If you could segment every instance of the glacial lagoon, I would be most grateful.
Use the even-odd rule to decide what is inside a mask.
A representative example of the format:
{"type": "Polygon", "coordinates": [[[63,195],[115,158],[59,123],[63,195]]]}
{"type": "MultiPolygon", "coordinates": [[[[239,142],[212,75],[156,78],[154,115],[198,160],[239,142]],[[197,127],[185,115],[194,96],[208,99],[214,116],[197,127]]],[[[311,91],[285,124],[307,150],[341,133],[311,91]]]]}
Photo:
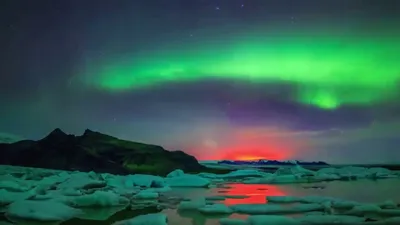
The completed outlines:
{"type": "MultiPolygon", "coordinates": [[[[380,204],[386,202],[393,202],[397,204],[400,202],[400,195],[399,191],[400,183],[400,179],[392,177],[385,179],[358,179],[349,181],[343,180],[325,181],[321,182],[305,183],[269,184],[246,184],[237,179],[234,181],[220,181],[215,185],[208,188],[196,187],[173,187],[167,191],[163,191],[163,195],[172,196],[177,199],[189,200],[205,198],[209,204],[216,204],[221,203],[227,206],[233,206],[239,204],[278,204],[276,203],[268,203],[267,196],[290,196],[294,197],[321,196],[357,202],[361,204],[380,204]]],[[[131,219],[139,215],[155,213],[162,213],[167,216],[169,225],[175,224],[184,225],[220,225],[220,218],[232,218],[245,220],[250,216],[246,213],[218,214],[205,214],[195,210],[176,210],[177,203],[169,206],[160,208],[158,204],[145,204],[140,207],[133,209],[126,209],[126,207],[106,207],[82,208],[85,215],[78,218],[74,218],[60,223],[54,223],[31,221],[20,219],[12,221],[16,224],[27,225],[45,225],[50,224],[73,225],[108,225],[120,221],[131,219]]],[[[284,216],[293,217],[300,217],[301,213],[288,213],[284,216]]],[[[3,217],[4,224],[9,224],[5,217],[3,217]]],[[[381,218],[371,218],[375,220],[383,219],[381,218]]],[[[285,207],[289,204],[281,204],[285,207]]]]}

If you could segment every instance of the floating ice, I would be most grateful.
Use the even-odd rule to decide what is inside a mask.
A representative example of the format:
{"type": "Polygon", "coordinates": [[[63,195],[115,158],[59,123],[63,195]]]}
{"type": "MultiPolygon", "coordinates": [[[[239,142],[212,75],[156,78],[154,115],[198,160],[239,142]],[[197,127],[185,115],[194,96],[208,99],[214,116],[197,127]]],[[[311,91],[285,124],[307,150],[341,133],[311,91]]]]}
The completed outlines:
{"type": "Polygon", "coordinates": [[[214,204],[210,205],[207,205],[198,209],[201,213],[208,214],[229,214],[233,213],[233,210],[229,207],[223,204],[214,204]]]}
{"type": "Polygon", "coordinates": [[[76,207],[106,207],[123,206],[127,206],[129,203],[129,199],[120,196],[112,192],[98,191],[97,191],[92,194],[85,195],[77,197],[72,198],[69,203],[73,206],[76,207]]]}
{"type": "Polygon", "coordinates": [[[167,222],[167,216],[163,214],[159,213],[154,213],[156,214],[150,214],[142,215],[135,217],[131,219],[121,221],[113,223],[112,225],[168,225],[167,222]]]}
{"type": "Polygon", "coordinates": [[[258,215],[256,216],[252,216],[248,217],[247,222],[251,225],[296,225],[300,225],[300,222],[292,218],[284,216],[262,215],[258,215]]]}
{"type": "Polygon", "coordinates": [[[17,219],[21,219],[41,221],[64,221],[75,217],[82,214],[82,210],[75,209],[57,201],[34,201],[25,200],[19,201],[13,203],[9,205],[5,215],[11,220],[14,218],[17,219]]]}
{"type": "Polygon", "coordinates": [[[208,179],[195,175],[186,174],[181,176],[176,177],[168,178],[165,179],[167,184],[171,187],[207,187],[210,185],[210,181],[208,179]]]}

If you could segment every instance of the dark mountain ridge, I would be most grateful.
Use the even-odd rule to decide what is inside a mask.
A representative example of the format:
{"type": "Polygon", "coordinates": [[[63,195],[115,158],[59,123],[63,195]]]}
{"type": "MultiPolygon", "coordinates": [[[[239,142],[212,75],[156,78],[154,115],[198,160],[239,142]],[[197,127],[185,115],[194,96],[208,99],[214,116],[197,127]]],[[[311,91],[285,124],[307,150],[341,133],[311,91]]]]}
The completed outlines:
{"type": "Polygon", "coordinates": [[[105,172],[118,174],[141,173],[164,175],[175,169],[181,169],[187,172],[197,172],[205,168],[197,162],[196,158],[181,151],[168,151],[160,146],[141,143],[123,140],[104,134],[86,129],[83,135],[79,136],[64,133],[62,130],[57,128],[41,140],[35,141],[29,140],[25,140],[9,144],[0,144],[0,164],[19,166],[33,167],[54,169],[105,172]]]}

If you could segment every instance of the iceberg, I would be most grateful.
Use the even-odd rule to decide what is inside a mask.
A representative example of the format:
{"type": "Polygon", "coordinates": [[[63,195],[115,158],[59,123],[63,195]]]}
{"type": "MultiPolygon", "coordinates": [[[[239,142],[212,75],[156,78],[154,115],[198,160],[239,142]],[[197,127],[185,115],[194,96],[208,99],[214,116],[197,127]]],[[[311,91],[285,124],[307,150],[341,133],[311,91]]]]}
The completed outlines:
{"type": "Polygon", "coordinates": [[[36,201],[24,200],[22,201],[18,201],[13,203],[9,205],[5,215],[11,220],[13,220],[13,218],[18,219],[32,220],[45,222],[58,221],[65,221],[73,218],[78,216],[82,214],[82,211],[68,206],[60,202],[56,201],[36,201]]]}

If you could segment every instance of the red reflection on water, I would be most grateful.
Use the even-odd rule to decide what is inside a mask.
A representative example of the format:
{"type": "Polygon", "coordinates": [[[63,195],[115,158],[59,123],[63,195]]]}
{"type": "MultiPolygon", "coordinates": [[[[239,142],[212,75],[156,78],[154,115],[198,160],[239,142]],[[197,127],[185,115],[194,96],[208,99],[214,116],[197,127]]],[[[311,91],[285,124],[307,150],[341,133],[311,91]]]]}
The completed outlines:
{"type": "Polygon", "coordinates": [[[255,204],[266,203],[266,196],[283,196],[287,195],[283,190],[279,188],[280,187],[275,185],[259,184],[245,184],[236,183],[232,184],[229,184],[229,189],[221,189],[227,192],[221,193],[218,195],[232,195],[249,196],[246,198],[240,199],[236,199],[228,198],[223,201],[223,203],[228,205],[237,204],[255,204]]]}

